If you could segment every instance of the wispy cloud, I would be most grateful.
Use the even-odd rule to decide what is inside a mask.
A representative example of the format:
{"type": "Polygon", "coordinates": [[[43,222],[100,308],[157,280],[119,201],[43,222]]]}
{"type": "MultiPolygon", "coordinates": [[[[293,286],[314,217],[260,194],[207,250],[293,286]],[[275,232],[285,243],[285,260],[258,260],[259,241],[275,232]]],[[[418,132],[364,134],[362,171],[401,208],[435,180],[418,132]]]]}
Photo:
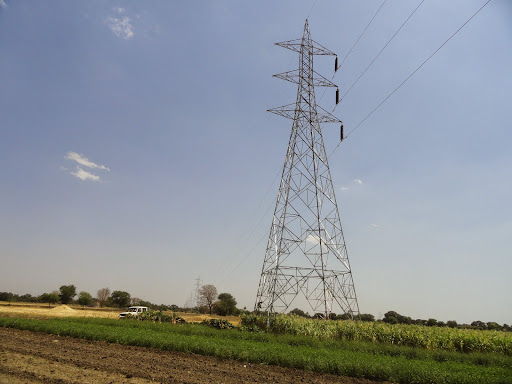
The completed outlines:
{"type": "Polygon", "coordinates": [[[377,231],[381,229],[381,226],[377,224],[372,223],[371,225],[370,223],[370,227],[375,230],[377,231]]]}
{"type": "Polygon", "coordinates": [[[109,171],[111,170],[107,167],[103,165],[99,165],[95,163],[90,161],[84,156],[75,152],[69,151],[66,155],[65,159],[73,160],[77,162],[79,164],[86,167],[94,169],[100,169],[109,171]]]}
{"type": "Polygon", "coordinates": [[[0,0],[0,8],[4,8],[4,9],[8,8],[8,7],[7,3],[3,0],[0,0]]]}
{"type": "MultiPolygon", "coordinates": [[[[94,163],[84,156],[78,153],[69,150],[64,158],[77,162],[76,171],[68,172],[72,175],[84,181],[88,180],[95,181],[101,181],[101,177],[93,173],[82,168],[82,167],[86,167],[92,169],[97,169],[101,170],[110,171],[108,167],[94,163]]],[[[66,171],[68,170],[68,168],[61,166],[61,170],[66,171]]]]}
{"type": "Polygon", "coordinates": [[[116,14],[112,16],[107,17],[105,21],[108,26],[113,33],[117,36],[123,39],[127,40],[131,39],[134,35],[133,25],[131,23],[131,19],[126,14],[126,9],[119,7],[113,9],[116,14]]]}
{"type": "Polygon", "coordinates": [[[77,167],[77,171],[75,172],[70,172],[70,174],[80,179],[85,181],[86,180],[99,181],[101,180],[99,176],[93,174],[85,170],[78,166],[77,167]]]}
{"type": "MultiPolygon", "coordinates": [[[[353,183],[358,185],[362,185],[363,183],[364,182],[360,179],[353,179],[353,183]]],[[[342,186],[340,189],[342,190],[340,191],[348,191],[350,188],[346,186],[342,186]]]]}

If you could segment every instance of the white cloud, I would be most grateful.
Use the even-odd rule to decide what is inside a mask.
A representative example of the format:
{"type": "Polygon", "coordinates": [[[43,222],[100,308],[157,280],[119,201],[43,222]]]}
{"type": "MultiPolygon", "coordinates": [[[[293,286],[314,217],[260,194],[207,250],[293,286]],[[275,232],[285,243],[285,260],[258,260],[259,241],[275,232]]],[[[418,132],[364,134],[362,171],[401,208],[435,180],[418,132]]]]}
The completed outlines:
{"type": "Polygon", "coordinates": [[[355,179],[353,180],[354,182],[355,183],[360,185],[363,184],[363,181],[359,179],[355,179]]]}
{"type": "Polygon", "coordinates": [[[100,169],[109,171],[111,170],[107,167],[103,165],[99,165],[95,163],[90,161],[84,156],[75,152],[71,151],[69,151],[64,158],[75,161],[79,164],[86,167],[94,169],[100,169]]]}
{"type": "MultiPolygon", "coordinates": [[[[97,169],[101,170],[110,171],[110,170],[107,166],[97,164],[91,161],[84,156],[75,152],[69,151],[64,158],[75,161],[78,165],[76,167],[76,171],[68,172],[72,175],[82,180],[101,181],[100,176],[94,174],[88,171],[83,169],[82,167],[86,167],[92,169],[97,169]]],[[[61,170],[68,171],[68,168],[61,166],[61,170]]]]}
{"type": "Polygon", "coordinates": [[[5,9],[9,7],[8,6],[7,3],[3,0],[0,0],[0,7],[5,9]]]}
{"type": "Polygon", "coordinates": [[[375,230],[380,230],[381,228],[381,226],[377,224],[370,224],[370,227],[375,230]]]}
{"type": "Polygon", "coordinates": [[[70,174],[80,179],[86,181],[84,180],[100,181],[100,177],[89,172],[77,166],[77,171],[75,172],[70,172],[70,174]]]}
{"type": "Polygon", "coordinates": [[[350,189],[347,187],[341,187],[341,189],[340,187],[341,191],[346,191],[350,189]]]}
{"type": "Polygon", "coordinates": [[[119,7],[114,9],[118,14],[118,16],[111,16],[107,17],[106,22],[112,32],[117,36],[126,40],[131,39],[134,35],[133,27],[130,17],[125,15],[126,11],[124,8],[119,7]]]}
{"type": "Polygon", "coordinates": [[[308,243],[313,244],[319,244],[320,242],[320,238],[318,236],[311,234],[310,234],[306,237],[305,241],[308,243]]]}

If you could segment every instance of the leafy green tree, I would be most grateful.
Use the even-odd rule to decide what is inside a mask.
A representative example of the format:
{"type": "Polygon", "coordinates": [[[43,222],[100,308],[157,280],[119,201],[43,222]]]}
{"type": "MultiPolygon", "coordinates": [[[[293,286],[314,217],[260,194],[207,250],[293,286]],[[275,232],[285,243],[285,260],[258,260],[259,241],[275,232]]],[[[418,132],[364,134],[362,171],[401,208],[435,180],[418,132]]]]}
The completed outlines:
{"type": "Polygon", "coordinates": [[[120,307],[125,307],[129,306],[131,297],[129,293],[124,291],[113,291],[111,295],[111,299],[112,305],[120,307]]]}
{"type": "MultiPolygon", "coordinates": [[[[352,319],[352,315],[351,317],[350,313],[343,313],[345,314],[340,314],[335,317],[335,320],[350,320],[352,319]]],[[[322,316],[319,318],[324,318],[324,316],[323,314],[319,314],[322,316]]]]}
{"type": "Polygon", "coordinates": [[[88,293],[83,291],[79,293],[78,303],[84,307],[90,305],[92,302],[92,295],[88,293]]]}
{"type": "Polygon", "coordinates": [[[408,316],[403,316],[394,311],[388,311],[388,312],[384,314],[384,317],[382,321],[387,323],[394,324],[399,324],[397,323],[404,324],[411,324],[415,322],[408,316]]]}
{"type": "Polygon", "coordinates": [[[71,302],[76,295],[76,287],[73,285],[64,285],[60,287],[60,292],[59,297],[62,304],[67,304],[71,302]]]}
{"type": "Polygon", "coordinates": [[[298,316],[308,318],[310,317],[308,313],[306,313],[302,310],[298,308],[295,308],[288,313],[293,314],[294,314],[298,316]]]}
{"type": "Polygon", "coordinates": [[[222,293],[218,295],[218,300],[215,304],[216,313],[222,316],[226,316],[233,315],[237,313],[237,307],[236,309],[237,302],[235,298],[231,294],[227,293],[222,293]]]}
{"type": "Polygon", "coordinates": [[[10,292],[0,292],[0,301],[6,301],[11,302],[13,297],[13,294],[10,292]]]}
{"type": "Polygon", "coordinates": [[[360,320],[363,321],[371,322],[375,321],[374,315],[370,314],[360,314],[360,320]]]}
{"type": "Polygon", "coordinates": [[[427,326],[436,326],[438,325],[438,321],[436,319],[430,318],[429,318],[426,323],[427,326]]]}
{"type": "Polygon", "coordinates": [[[27,293],[27,294],[22,295],[18,297],[18,301],[23,302],[28,302],[28,303],[32,302],[34,303],[38,301],[38,297],[35,297],[30,294],[27,293]]]}
{"type": "Polygon", "coordinates": [[[48,303],[49,308],[51,304],[54,304],[58,302],[59,301],[59,297],[58,292],[55,291],[51,293],[43,293],[43,294],[39,296],[39,301],[42,303],[48,303]]]}
{"type": "Polygon", "coordinates": [[[486,329],[487,324],[481,321],[473,321],[471,324],[471,326],[479,329],[486,329]]]}
{"type": "Polygon", "coordinates": [[[486,326],[488,330],[501,330],[502,328],[498,323],[494,322],[487,322],[486,326]]]}

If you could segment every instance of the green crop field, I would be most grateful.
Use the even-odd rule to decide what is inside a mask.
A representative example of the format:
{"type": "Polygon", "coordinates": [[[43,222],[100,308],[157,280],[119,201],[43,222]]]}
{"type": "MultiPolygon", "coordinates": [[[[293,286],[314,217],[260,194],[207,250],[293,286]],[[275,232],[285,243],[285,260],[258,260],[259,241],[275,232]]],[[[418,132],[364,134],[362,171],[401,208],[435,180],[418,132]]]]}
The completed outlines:
{"type": "MultiPolygon", "coordinates": [[[[442,327],[428,327],[421,325],[395,324],[389,324],[381,322],[341,321],[322,321],[287,315],[278,315],[270,319],[269,330],[273,333],[310,336],[324,340],[339,340],[362,341],[376,343],[415,347],[430,350],[440,350],[464,352],[470,352],[497,353],[512,356],[512,332],[488,331],[442,327]]],[[[242,317],[242,326],[249,329],[266,329],[266,318],[261,316],[250,315],[242,317]]]]}
{"type": "MultiPolygon", "coordinates": [[[[251,332],[234,329],[217,330],[203,325],[155,323],[131,320],[125,321],[91,318],[35,319],[0,318],[0,326],[15,328],[107,342],[216,356],[223,359],[232,359],[246,362],[275,365],[375,380],[402,383],[512,383],[512,357],[506,353],[490,352],[461,352],[438,349],[432,350],[395,344],[331,338],[318,334],[317,337],[298,334],[304,330],[282,334],[263,332],[251,332]]],[[[327,323],[317,322],[320,330],[327,323]]]]}

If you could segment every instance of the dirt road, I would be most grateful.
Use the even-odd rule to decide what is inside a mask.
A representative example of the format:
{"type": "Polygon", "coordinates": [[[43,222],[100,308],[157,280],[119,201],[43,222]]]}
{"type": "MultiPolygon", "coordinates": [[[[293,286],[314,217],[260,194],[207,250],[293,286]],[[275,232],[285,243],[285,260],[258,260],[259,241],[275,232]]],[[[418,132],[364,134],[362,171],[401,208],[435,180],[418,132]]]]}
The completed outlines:
{"type": "Polygon", "coordinates": [[[224,361],[216,358],[175,352],[160,351],[137,347],[129,347],[101,342],[90,342],[82,340],[4,328],[0,328],[0,384],[15,384],[26,383],[30,384],[51,383],[65,384],[72,383],[156,383],[227,383],[324,383],[369,384],[370,381],[347,378],[331,375],[321,375],[306,371],[231,361],[224,361]]]}

